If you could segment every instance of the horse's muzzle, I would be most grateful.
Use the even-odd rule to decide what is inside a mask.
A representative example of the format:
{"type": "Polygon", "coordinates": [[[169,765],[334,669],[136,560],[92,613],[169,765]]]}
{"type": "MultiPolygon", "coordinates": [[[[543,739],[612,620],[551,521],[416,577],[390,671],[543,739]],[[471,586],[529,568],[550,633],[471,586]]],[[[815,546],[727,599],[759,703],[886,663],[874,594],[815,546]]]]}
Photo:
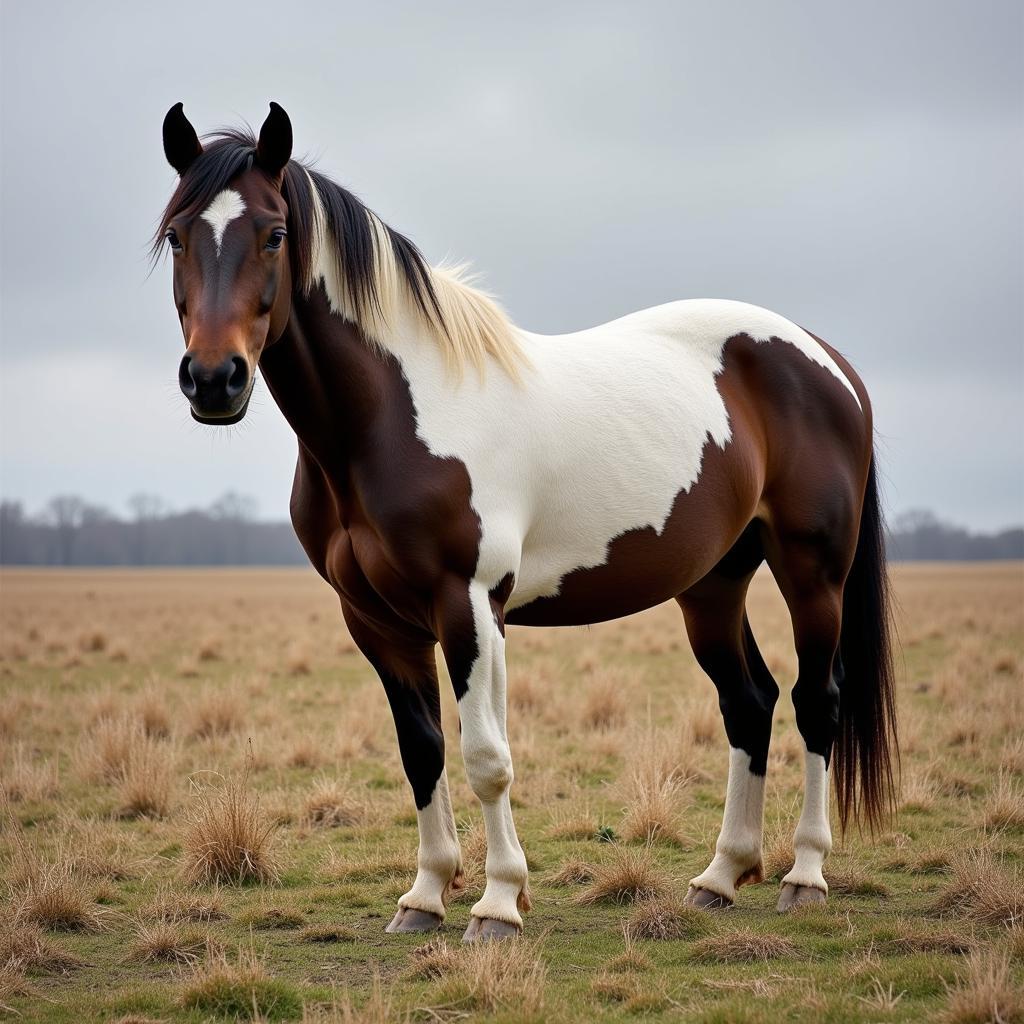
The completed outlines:
{"type": "Polygon", "coordinates": [[[193,418],[204,424],[227,425],[238,422],[245,414],[251,394],[253,379],[247,360],[239,355],[235,355],[212,367],[205,365],[194,355],[186,353],[179,366],[179,385],[182,392],[189,401],[193,418]]]}

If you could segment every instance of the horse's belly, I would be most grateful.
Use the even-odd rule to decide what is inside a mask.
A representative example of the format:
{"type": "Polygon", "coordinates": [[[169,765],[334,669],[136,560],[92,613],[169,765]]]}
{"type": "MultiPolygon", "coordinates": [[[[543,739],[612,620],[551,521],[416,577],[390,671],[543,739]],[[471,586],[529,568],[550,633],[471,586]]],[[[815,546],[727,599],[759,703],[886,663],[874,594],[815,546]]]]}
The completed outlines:
{"type": "Polygon", "coordinates": [[[735,542],[754,514],[759,494],[755,449],[746,437],[736,438],[723,448],[710,442],[705,448],[698,482],[677,491],[663,523],[635,527],[610,535],[583,538],[578,534],[588,526],[583,515],[567,519],[559,530],[546,529],[541,533],[547,543],[525,543],[518,577],[506,608],[506,621],[512,624],[539,625],[578,625],[622,617],[648,608],[679,595],[708,573],[735,542]],[[577,551],[577,564],[561,573],[554,585],[551,581],[551,565],[566,566],[566,551],[577,551]],[[599,542],[603,549],[596,559],[592,553],[599,542]]]}

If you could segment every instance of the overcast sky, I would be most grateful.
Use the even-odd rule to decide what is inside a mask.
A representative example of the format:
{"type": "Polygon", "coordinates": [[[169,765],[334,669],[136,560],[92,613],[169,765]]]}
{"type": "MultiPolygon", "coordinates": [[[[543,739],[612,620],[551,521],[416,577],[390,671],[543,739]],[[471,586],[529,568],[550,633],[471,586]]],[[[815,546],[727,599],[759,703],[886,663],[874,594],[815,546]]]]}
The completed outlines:
{"type": "Polygon", "coordinates": [[[55,492],[74,492],[120,511],[132,492],[155,491],[176,507],[208,503],[229,488],[255,496],[262,517],[285,518],[296,443],[265,389],[258,390],[246,421],[234,429],[193,424],[174,380],[182,346],[166,262],[147,278],[146,241],[175,181],[161,154],[160,124],[167,107],[180,99],[200,132],[244,119],[259,125],[272,98],[290,111],[298,154],[309,154],[435,259],[470,259],[519,324],[538,332],[567,332],[674,298],[714,296],[748,300],[784,314],[838,346],[862,373],[873,398],[890,510],[924,506],[975,529],[1024,522],[1024,343],[1022,331],[1024,19],[1019,1],[615,3],[438,3],[81,3],[5,0],[2,4],[2,261],[0,385],[0,494],[36,510],[55,492]]]}

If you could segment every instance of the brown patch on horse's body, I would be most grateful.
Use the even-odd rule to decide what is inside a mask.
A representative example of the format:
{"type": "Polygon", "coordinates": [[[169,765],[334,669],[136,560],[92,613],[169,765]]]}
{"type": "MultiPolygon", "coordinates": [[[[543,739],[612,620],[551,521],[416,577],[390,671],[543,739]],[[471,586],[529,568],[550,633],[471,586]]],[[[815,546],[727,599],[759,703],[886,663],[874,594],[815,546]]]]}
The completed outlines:
{"type": "Polygon", "coordinates": [[[603,564],[576,570],[563,577],[558,593],[507,611],[505,620],[511,624],[548,626],[585,624],[631,614],[670,599],[690,589],[719,563],[755,518],[792,520],[788,506],[806,506],[806,528],[811,530],[831,516],[828,503],[857,506],[870,453],[870,430],[845,387],[826,369],[808,360],[796,347],[781,341],[757,342],[745,335],[729,339],[723,351],[723,370],[715,380],[729,413],[732,437],[723,449],[709,439],[705,445],[699,478],[689,490],[680,490],[661,533],[651,526],[622,534],[611,540],[603,564]],[[814,442],[813,457],[796,459],[798,449],[814,442]],[[866,452],[865,460],[850,461],[851,444],[866,452]],[[846,487],[835,489],[836,474],[843,471],[846,487]],[[793,480],[794,464],[802,477],[793,480]]]}

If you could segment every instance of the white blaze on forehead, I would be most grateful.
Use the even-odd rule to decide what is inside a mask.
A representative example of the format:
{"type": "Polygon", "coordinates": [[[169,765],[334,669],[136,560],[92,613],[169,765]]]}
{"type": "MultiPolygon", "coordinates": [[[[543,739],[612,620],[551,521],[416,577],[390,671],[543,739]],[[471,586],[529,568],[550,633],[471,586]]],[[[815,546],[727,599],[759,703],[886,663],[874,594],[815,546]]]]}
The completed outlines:
{"type": "Polygon", "coordinates": [[[237,191],[230,189],[225,189],[217,195],[206,210],[201,214],[201,218],[211,226],[214,236],[218,258],[221,252],[222,243],[225,232],[230,222],[243,214],[246,208],[243,199],[237,191]]]}

